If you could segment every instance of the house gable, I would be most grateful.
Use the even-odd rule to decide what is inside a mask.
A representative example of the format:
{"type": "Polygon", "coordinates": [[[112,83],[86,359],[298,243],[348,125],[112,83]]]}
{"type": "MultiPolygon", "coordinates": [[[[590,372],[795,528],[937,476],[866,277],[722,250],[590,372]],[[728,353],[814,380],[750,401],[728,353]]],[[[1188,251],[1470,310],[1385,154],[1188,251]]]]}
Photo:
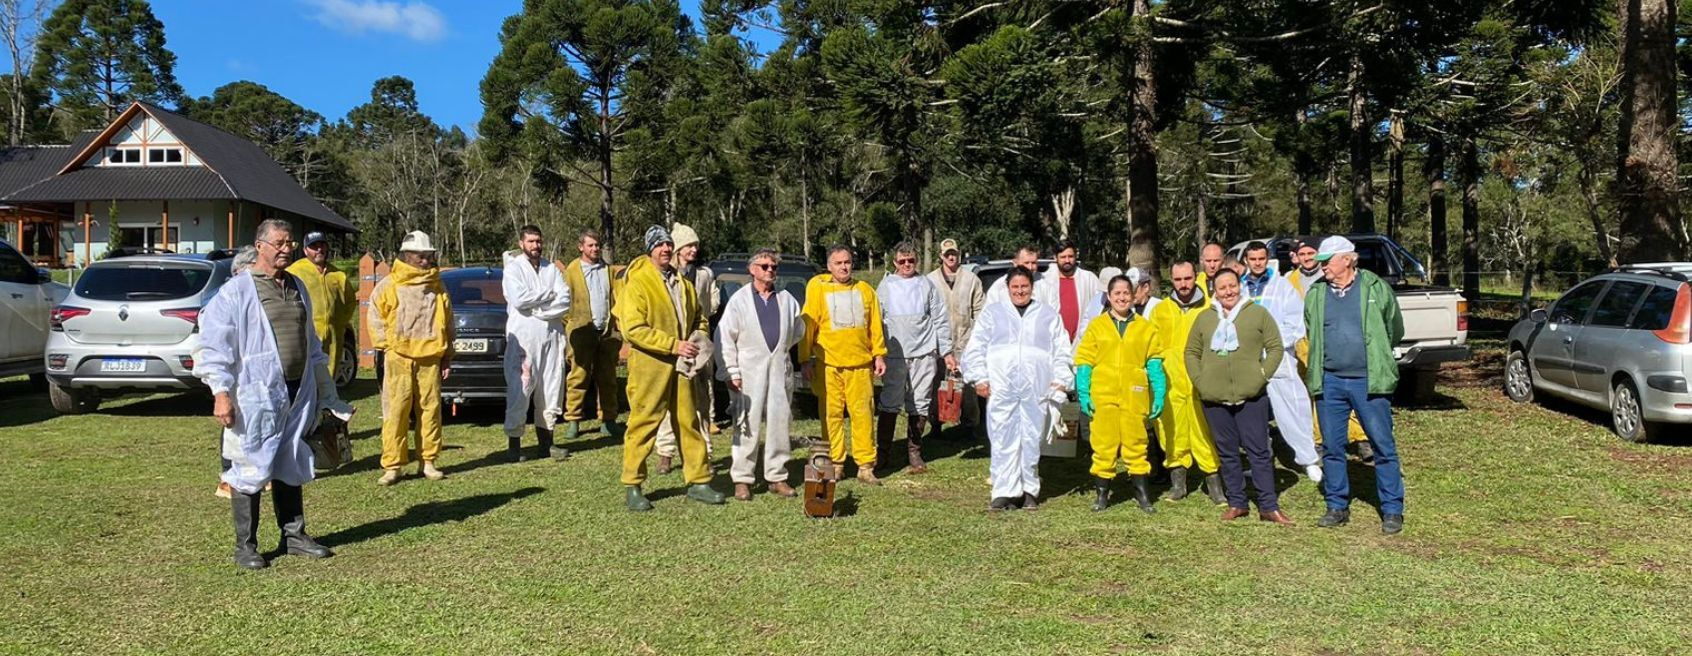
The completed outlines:
{"type": "Polygon", "coordinates": [[[116,167],[139,166],[204,166],[203,161],[160,121],[147,112],[141,111],[131,116],[101,144],[101,148],[85,161],[84,166],[116,167]]]}

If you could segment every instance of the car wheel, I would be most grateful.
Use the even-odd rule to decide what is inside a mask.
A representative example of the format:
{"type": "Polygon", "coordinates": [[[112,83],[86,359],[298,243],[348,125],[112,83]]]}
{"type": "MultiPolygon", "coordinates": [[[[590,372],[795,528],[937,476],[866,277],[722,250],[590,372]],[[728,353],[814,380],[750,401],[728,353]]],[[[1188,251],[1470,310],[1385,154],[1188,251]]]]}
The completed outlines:
{"type": "Polygon", "coordinates": [[[334,375],[334,382],[337,388],[348,386],[357,376],[357,357],[356,348],[350,344],[341,344],[338,348],[337,364],[334,375]]]}
{"type": "Polygon", "coordinates": [[[1611,393],[1611,412],[1614,432],[1622,439],[1629,442],[1642,443],[1648,441],[1649,433],[1643,417],[1641,398],[1632,382],[1624,379],[1616,383],[1611,393]]]}
{"type": "Polygon", "coordinates": [[[48,387],[50,403],[57,413],[68,415],[81,414],[93,412],[98,408],[100,400],[98,390],[81,390],[62,387],[56,383],[49,381],[48,387]]]}
{"type": "Polygon", "coordinates": [[[1512,350],[1507,357],[1504,369],[1504,391],[1511,400],[1520,403],[1527,403],[1534,401],[1534,389],[1531,371],[1526,361],[1525,352],[1518,350],[1512,350]]]}

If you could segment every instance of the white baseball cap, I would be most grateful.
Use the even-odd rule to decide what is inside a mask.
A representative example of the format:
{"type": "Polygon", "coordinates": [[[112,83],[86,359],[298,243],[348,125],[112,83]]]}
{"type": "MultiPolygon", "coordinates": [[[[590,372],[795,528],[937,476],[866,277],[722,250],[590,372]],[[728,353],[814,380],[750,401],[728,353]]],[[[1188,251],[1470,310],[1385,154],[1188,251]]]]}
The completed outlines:
{"type": "Polygon", "coordinates": [[[1356,252],[1355,244],[1344,237],[1335,235],[1324,239],[1319,246],[1315,259],[1320,262],[1326,262],[1336,255],[1351,254],[1356,252]]]}
{"type": "Polygon", "coordinates": [[[402,252],[415,252],[432,253],[437,250],[432,244],[430,237],[425,233],[421,231],[413,231],[406,234],[403,239],[399,250],[402,252]]]}
{"type": "Polygon", "coordinates": [[[1151,278],[1145,271],[1137,267],[1130,267],[1124,275],[1129,279],[1133,286],[1137,287],[1140,285],[1150,282],[1151,278]]]}

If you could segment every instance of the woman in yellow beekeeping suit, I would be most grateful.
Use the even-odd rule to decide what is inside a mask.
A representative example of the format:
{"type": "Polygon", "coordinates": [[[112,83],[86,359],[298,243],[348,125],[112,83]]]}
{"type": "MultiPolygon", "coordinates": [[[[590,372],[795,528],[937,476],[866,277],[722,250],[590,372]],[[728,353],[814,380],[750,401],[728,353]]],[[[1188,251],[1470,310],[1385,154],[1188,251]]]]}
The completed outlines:
{"type": "Polygon", "coordinates": [[[1147,487],[1150,465],[1147,459],[1146,419],[1161,414],[1167,388],[1156,330],[1149,320],[1139,318],[1133,309],[1134,291],[1129,277],[1118,275],[1108,282],[1106,295],[1110,310],[1094,318],[1086,327],[1076,353],[1077,387],[1082,412],[1091,418],[1092,467],[1097,493],[1093,511],[1104,510],[1109,504],[1109,483],[1116,477],[1118,459],[1126,463],[1138,506],[1147,513],[1154,512],[1147,487]]]}

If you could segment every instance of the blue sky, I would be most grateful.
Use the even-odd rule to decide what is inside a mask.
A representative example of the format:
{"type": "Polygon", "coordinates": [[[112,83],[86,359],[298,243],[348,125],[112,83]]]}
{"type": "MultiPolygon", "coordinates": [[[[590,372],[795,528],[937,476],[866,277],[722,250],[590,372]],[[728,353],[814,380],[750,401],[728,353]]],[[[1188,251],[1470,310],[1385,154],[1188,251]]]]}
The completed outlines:
{"type": "MultiPolygon", "coordinates": [[[[187,92],[196,97],[210,95],[218,86],[241,79],[253,80],[333,120],[367,100],[372,82],[384,76],[402,75],[415,81],[421,109],[440,123],[472,130],[480,117],[479,82],[499,49],[498,30],[505,18],[521,11],[522,0],[152,0],[153,11],[165,25],[167,45],[177,56],[176,75],[187,92]]],[[[697,16],[698,0],[682,0],[685,12],[697,16]]]]}

